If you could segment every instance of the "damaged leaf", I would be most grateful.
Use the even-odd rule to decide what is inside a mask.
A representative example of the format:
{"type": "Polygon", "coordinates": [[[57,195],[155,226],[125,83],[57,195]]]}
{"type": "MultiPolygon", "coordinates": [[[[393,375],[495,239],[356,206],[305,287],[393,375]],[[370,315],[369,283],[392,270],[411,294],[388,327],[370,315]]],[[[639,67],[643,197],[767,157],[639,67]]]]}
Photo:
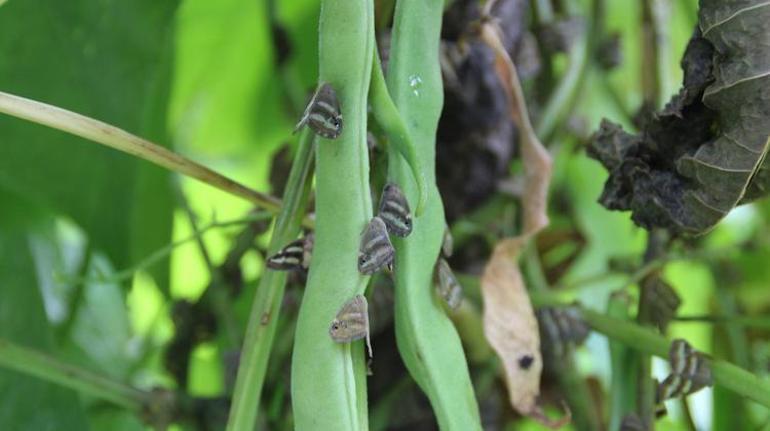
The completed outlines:
{"type": "Polygon", "coordinates": [[[770,183],[770,166],[764,164],[770,132],[770,42],[770,31],[764,23],[770,21],[770,4],[756,0],[729,1],[702,0],[699,23],[682,60],[684,75],[683,87],[664,109],[648,119],[640,135],[630,135],[616,125],[604,120],[589,149],[589,154],[600,161],[611,173],[599,202],[609,209],[631,210],[633,221],[646,228],[663,227],[680,233],[700,234],[709,230],[734,207],[767,194],[770,183]]]}
{"type": "Polygon", "coordinates": [[[481,24],[480,33],[482,40],[494,50],[496,70],[509,96],[510,114],[520,133],[521,151],[525,173],[522,201],[523,213],[522,233],[516,237],[504,239],[497,244],[481,278],[481,289],[484,305],[483,323],[485,336],[503,363],[511,404],[520,413],[531,417],[550,427],[558,427],[570,421],[569,413],[559,420],[552,420],[546,417],[538,402],[542,364],[538,324],[518,264],[518,257],[534,235],[548,224],[547,208],[547,195],[551,174],[551,157],[536,136],[531,124],[515,67],[500,41],[500,31],[492,19],[486,19],[481,24]]]}

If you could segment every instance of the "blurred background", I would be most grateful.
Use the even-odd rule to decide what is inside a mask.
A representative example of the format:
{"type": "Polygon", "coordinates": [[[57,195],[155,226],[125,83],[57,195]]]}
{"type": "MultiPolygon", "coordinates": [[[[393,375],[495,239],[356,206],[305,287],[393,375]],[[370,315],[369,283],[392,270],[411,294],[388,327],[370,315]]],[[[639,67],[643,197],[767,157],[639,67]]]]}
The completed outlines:
{"type": "MultiPolygon", "coordinates": [[[[43,351],[59,359],[143,389],[165,388],[184,395],[171,429],[223,429],[241,340],[256,284],[263,270],[271,220],[250,217],[250,204],[193,180],[172,174],[129,156],[50,129],[0,115],[0,338],[43,351]]],[[[169,148],[259,190],[281,197],[297,140],[290,133],[316,83],[318,0],[68,0],[0,0],[0,90],[56,105],[110,123],[169,148]]],[[[542,139],[555,158],[550,227],[539,235],[537,247],[548,284],[561,296],[603,311],[613,291],[624,288],[627,310],[635,306],[639,291],[627,281],[641,266],[647,235],[626,213],[611,212],[597,203],[608,173],[583,150],[603,117],[637,131],[639,114],[659,107],[678,90],[683,75],[678,63],[697,22],[697,0],[622,1],[500,0],[496,10],[504,32],[504,41],[519,70],[533,119],[548,132],[542,139]],[[658,20],[658,63],[664,79],[652,83],[644,41],[652,21],[658,20]]],[[[510,408],[500,370],[474,323],[480,309],[477,279],[497,238],[513,233],[521,168],[515,128],[508,120],[507,102],[494,72],[492,52],[469,38],[466,30],[479,13],[476,1],[448,0],[441,51],[446,103],[437,138],[437,179],[456,244],[451,264],[465,288],[470,316],[455,316],[467,353],[486,430],[542,430],[542,425],[516,415],[510,408]]],[[[682,243],[680,253],[665,264],[661,275],[683,300],[678,319],[669,324],[668,336],[686,338],[694,347],[766,376],[770,364],[769,319],[770,203],[763,201],[737,208],[710,234],[682,243]]],[[[147,428],[143,415],[16,372],[0,369],[0,428],[11,430],[88,429],[136,430],[147,428]]],[[[403,368],[394,339],[388,278],[378,277],[372,307],[375,356],[368,388],[373,430],[437,430],[429,404],[403,368]]],[[[555,406],[565,391],[564,370],[588,392],[585,423],[577,417],[572,429],[617,429],[607,405],[616,394],[607,339],[593,332],[584,344],[546,365],[543,396],[555,406]]],[[[684,403],[672,402],[656,428],[663,430],[770,430],[768,411],[719,388],[703,390],[684,403]]],[[[288,369],[295,317],[302,293],[303,273],[291,275],[263,393],[259,429],[292,430],[288,369]]],[[[378,41],[385,60],[392,0],[376,0],[378,41]]],[[[653,372],[660,380],[668,373],[665,363],[654,362],[653,372]]],[[[371,149],[375,171],[380,149],[371,149]]]]}

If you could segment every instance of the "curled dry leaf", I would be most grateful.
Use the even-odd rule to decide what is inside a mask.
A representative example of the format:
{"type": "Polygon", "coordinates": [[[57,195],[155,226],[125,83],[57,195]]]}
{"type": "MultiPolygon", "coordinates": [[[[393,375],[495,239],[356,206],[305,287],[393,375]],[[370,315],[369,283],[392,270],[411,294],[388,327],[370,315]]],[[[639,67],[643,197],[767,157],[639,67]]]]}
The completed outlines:
{"type": "Polygon", "coordinates": [[[512,404],[521,414],[528,414],[536,409],[536,398],[539,393],[540,377],[542,369],[542,361],[537,321],[516,261],[524,242],[517,238],[510,238],[498,242],[481,278],[481,288],[484,301],[484,312],[483,319],[485,336],[504,364],[512,404]]]}
{"type": "Polygon", "coordinates": [[[531,124],[515,67],[500,41],[498,28],[492,19],[486,18],[480,28],[481,39],[496,52],[496,69],[509,96],[511,116],[521,132],[521,151],[525,173],[522,201],[523,211],[523,227],[521,236],[504,239],[497,244],[481,278],[481,289],[484,302],[484,332],[487,339],[504,364],[506,379],[512,406],[520,413],[531,417],[552,428],[557,428],[571,421],[569,412],[560,420],[553,420],[546,417],[538,403],[542,365],[538,324],[518,264],[518,257],[534,235],[548,224],[547,208],[547,194],[551,176],[552,162],[550,156],[538,139],[531,124]]]}

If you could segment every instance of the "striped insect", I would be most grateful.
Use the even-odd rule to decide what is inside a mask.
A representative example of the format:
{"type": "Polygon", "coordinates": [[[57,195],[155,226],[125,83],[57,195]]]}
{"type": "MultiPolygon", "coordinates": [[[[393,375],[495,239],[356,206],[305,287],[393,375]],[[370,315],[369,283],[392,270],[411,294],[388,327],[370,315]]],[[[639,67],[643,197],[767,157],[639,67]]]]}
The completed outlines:
{"type": "Polygon", "coordinates": [[[378,216],[385,222],[388,232],[399,237],[406,237],[412,232],[412,221],[409,204],[405,196],[399,186],[394,183],[387,183],[384,188],[381,197],[378,216]]]}
{"type": "Polygon", "coordinates": [[[645,287],[647,295],[645,299],[648,303],[650,317],[660,330],[664,330],[676,314],[677,310],[681,304],[681,299],[670,285],[659,278],[655,278],[651,280],[651,284],[646,284],[645,287]]]}
{"type": "Polygon", "coordinates": [[[275,254],[271,256],[267,259],[267,264],[268,268],[276,270],[291,270],[300,269],[307,270],[309,266],[312,255],[312,251],[314,242],[314,237],[312,233],[300,239],[294,241],[288,244],[275,254]]]}
{"type": "Polygon", "coordinates": [[[713,379],[711,371],[702,354],[696,351],[684,339],[676,339],[672,343],[669,353],[669,359],[671,366],[671,374],[662,382],[658,386],[656,394],[656,402],[660,404],[664,401],[679,396],[685,396],[693,393],[705,387],[713,385],[713,379]]]}
{"type": "Polygon", "coordinates": [[[331,85],[327,83],[322,83],[317,89],[305,110],[302,117],[296,125],[293,133],[298,132],[303,126],[308,125],[315,133],[324,138],[329,139],[335,139],[342,133],[343,123],[340,107],[335,91],[331,85]]]}
{"type": "Polygon", "coordinates": [[[365,229],[361,237],[358,258],[358,271],[365,275],[371,275],[385,267],[391,270],[394,258],[395,251],[389,239],[385,222],[378,216],[374,216],[365,229]]]}
{"type": "Polygon", "coordinates": [[[462,288],[452,271],[448,263],[445,259],[440,257],[436,262],[434,270],[434,284],[439,295],[446,303],[450,309],[454,310],[458,308],[462,300],[463,296],[462,288]]]}
{"type": "Polygon", "coordinates": [[[348,343],[365,338],[369,356],[372,357],[372,350],[370,340],[369,327],[368,304],[364,296],[359,294],[344,304],[337,313],[336,317],[332,322],[329,331],[331,338],[338,343],[348,343]]]}
{"type": "Polygon", "coordinates": [[[539,327],[541,334],[541,348],[551,358],[555,360],[562,360],[566,354],[574,350],[574,347],[583,343],[589,334],[590,329],[581,316],[579,310],[575,307],[545,307],[537,311],[539,327]]]}

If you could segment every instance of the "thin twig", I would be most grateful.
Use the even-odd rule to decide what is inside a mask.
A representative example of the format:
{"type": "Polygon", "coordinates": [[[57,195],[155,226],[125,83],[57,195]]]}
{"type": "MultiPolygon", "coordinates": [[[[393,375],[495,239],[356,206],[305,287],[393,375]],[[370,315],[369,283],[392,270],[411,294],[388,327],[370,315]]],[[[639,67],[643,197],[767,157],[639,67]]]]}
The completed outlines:
{"type": "Polygon", "coordinates": [[[77,284],[92,283],[114,283],[123,281],[129,279],[138,271],[149,267],[157,263],[166,257],[176,248],[196,239],[212,229],[222,228],[241,225],[270,218],[273,215],[265,213],[254,213],[245,218],[238,219],[221,222],[213,222],[203,227],[190,236],[171,243],[157,250],[131,267],[116,272],[107,276],[66,277],[58,274],[60,281],[64,282],[77,284]]]}
{"type": "MultiPolygon", "coordinates": [[[[0,92],[0,112],[66,132],[112,148],[148,161],[177,173],[194,178],[230,194],[243,198],[274,214],[280,211],[281,201],[269,195],[261,193],[163,147],[129,133],[121,129],[103,122],[51,105],[3,92],[0,92]]],[[[303,222],[310,228],[313,224],[312,219],[307,219],[303,222]]]]}
{"type": "Polygon", "coordinates": [[[645,102],[655,109],[659,108],[663,100],[667,97],[668,65],[669,51],[667,29],[667,19],[669,6],[666,0],[647,0],[643,1],[642,16],[642,86],[645,102]]]}
{"type": "Polygon", "coordinates": [[[180,181],[174,181],[177,194],[180,205],[183,209],[190,223],[192,230],[195,235],[195,239],[206,266],[210,273],[212,273],[214,266],[207,248],[203,239],[203,235],[200,231],[196,214],[193,211],[185,194],[180,181]]]}

